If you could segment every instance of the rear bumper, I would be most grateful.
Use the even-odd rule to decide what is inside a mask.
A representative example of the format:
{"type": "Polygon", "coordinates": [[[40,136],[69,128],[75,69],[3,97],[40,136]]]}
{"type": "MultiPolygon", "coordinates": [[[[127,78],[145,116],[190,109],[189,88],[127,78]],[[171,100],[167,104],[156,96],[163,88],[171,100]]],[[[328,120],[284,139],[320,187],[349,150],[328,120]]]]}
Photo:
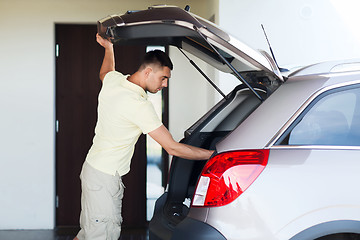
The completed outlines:
{"type": "Polygon", "coordinates": [[[211,226],[203,222],[187,217],[180,223],[172,229],[162,227],[162,230],[158,229],[156,231],[151,231],[155,229],[150,228],[149,235],[149,240],[227,240],[221,233],[211,226]]]}
{"type": "Polygon", "coordinates": [[[164,216],[163,212],[167,197],[167,193],[166,192],[156,201],[154,215],[152,219],[149,224],[149,240],[226,240],[226,238],[217,230],[204,222],[187,217],[177,224],[175,222],[171,222],[164,216]]]}
{"type": "Polygon", "coordinates": [[[173,232],[171,240],[226,240],[226,239],[221,233],[211,226],[203,222],[190,218],[185,218],[182,222],[177,225],[173,232]]]}

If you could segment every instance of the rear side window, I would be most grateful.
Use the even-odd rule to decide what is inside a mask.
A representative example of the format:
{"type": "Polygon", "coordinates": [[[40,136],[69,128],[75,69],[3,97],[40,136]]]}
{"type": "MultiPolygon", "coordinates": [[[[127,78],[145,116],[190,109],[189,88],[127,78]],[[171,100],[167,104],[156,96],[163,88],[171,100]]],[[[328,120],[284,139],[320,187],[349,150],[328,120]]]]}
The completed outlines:
{"type": "Polygon", "coordinates": [[[360,88],[351,88],[348,87],[330,91],[321,95],[313,101],[313,102],[299,117],[280,140],[280,145],[326,145],[349,146],[360,146],[360,88]]]}

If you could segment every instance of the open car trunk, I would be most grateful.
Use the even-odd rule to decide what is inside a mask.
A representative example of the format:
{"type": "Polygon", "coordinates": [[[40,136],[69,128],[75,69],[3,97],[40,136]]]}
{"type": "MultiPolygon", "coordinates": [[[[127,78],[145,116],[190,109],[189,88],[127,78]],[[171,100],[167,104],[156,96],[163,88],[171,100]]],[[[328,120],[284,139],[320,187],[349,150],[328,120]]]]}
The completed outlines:
{"type": "MultiPolygon", "coordinates": [[[[123,15],[113,15],[98,21],[98,31],[101,36],[110,40],[115,44],[125,45],[130,44],[169,45],[175,46],[188,58],[184,52],[188,52],[214,67],[219,71],[231,73],[239,79],[239,85],[231,93],[226,96],[216,86],[196,65],[190,58],[190,62],[224,97],[221,101],[185,132],[182,142],[190,145],[207,149],[216,150],[216,143],[233,130],[281,84],[283,80],[279,70],[273,59],[267,53],[254,50],[227,34],[213,24],[189,12],[176,7],[161,7],[157,6],[143,11],[129,12],[123,15]]],[[[193,161],[176,157],[173,157],[170,171],[167,191],[157,200],[153,217],[150,223],[150,239],[171,239],[174,228],[188,215],[198,178],[206,161],[193,161]]]]}
{"type": "MultiPolygon", "coordinates": [[[[214,24],[178,7],[158,6],[141,11],[129,11],[123,15],[112,15],[98,21],[98,32],[101,36],[110,40],[115,44],[122,45],[137,44],[160,45],[171,45],[177,47],[180,51],[184,50],[204,61],[222,72],[232,73],[256,95],[261,101],[261,97],[251,88],[251,83],[259,83],[263,79],[248,78],[247,80],[242,73],[252,72],[264,76],[269,80],[275,82],[283,80],[279,69],[274,60],[265,51],[257,51],[249,47],[245,44],[239,41],[220,29],[214,24]]],[[[194,65],[193,61],[189,62],[194,65]]]]}
{"type": "MultiPolygon", "coordinates": [[[[150,232],[151,240],[158,239],[170,239],[173,230],[187,215],[190,209],[190,204],[193,199],[194,193],[199,176],[206,162],[207,161],[194,161],[180,158],[174,156],[172,160],[169,177],[168,190],[157,200],[153,217],[150,223],[150,232]]],[[[225,98],[215,106],[197,122],[186,131],[184,139],[180,142],[194,146],[212,150],[216,150],[216,144],[239,125],[245,118],[262,103],[245,85],[239,85],[225,98]]],[[[253,85],[253,89],[265,100],[270,93],[268,89],[262,85],[253,85]]]]}

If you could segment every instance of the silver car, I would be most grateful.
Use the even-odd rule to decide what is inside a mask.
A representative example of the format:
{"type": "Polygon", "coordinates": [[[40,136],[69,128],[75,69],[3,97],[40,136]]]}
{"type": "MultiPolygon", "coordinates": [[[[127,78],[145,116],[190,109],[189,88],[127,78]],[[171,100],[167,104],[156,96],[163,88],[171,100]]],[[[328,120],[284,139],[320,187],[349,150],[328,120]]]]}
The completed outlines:
{"type": "Polygon", "coordinates": [[[292,239],[360,239],[360,194],[356,187],[360,179],[360,63],[355,61],[327,62],[306,67],[290,73],[281,71],[272,57],[264,51],[255,51],[209,22],[185,10],[175,7],[157,6],[146,10],[111,16],[99,21],[98,30],[101,35],[110,39],[116,44],[143,43],[177,46],[185,56],[189,52],[221,71],[231,73],[239,79],[239,85],[230,94],[224,95],[194,62],[190,61],[223,96],[222,100],[185,132],[184,143],[217,151],[208,161],[191,161],[173,157],[167,191],[157,201],[154,214],[149,226],[150,240],[189,240],[292,239]]]}

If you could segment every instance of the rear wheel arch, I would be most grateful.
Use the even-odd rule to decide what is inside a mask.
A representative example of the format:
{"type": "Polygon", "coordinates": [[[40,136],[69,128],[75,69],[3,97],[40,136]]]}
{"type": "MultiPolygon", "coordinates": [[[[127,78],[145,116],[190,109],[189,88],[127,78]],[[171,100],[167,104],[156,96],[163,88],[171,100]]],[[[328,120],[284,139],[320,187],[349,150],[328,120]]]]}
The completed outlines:
{"type": "Polygon", "coordinates": [[[297,234],[288,240],[310,240],[317,239],[322,240],[339,239],[360,239],[360,221],[352,220],[340,220],[336,221],[332,221],[319,224],[311,227],[297,234]],[[334,234],[340,234],[343,236],[337,235],[337,236],[334,234]],[[350,232],[352,234],[346,234],[350,232]]]}

